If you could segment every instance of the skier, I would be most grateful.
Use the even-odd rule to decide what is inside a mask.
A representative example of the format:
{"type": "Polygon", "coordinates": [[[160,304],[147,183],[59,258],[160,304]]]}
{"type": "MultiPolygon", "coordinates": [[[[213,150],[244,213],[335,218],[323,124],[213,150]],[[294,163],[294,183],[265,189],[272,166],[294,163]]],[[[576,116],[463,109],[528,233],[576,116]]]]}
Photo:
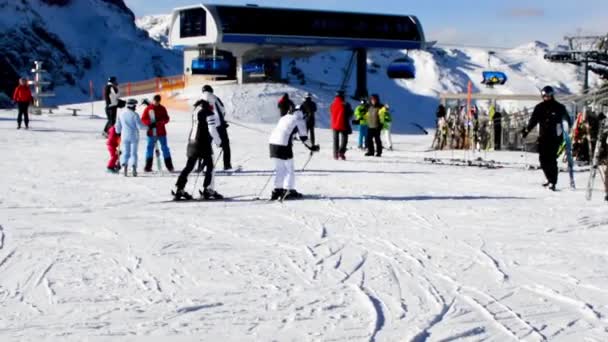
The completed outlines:
{"type": "Polygon", "coordinates": [[[106,106],[105,109],[107,118],[107,122],[104,128],[103,134],[106,136],[110,127],[111,127],[116,123],[117,115],[117,110],[119,106],[119,99],[120,95],[117,81],[116,77],[113,76],[108,79],[108,83],[105,87],[104,93],[106,106]]]}
{"type": "Polygon", "coordinates": [[[110,158],[107,165],[107,172],[112,173],[118,173],[120,169],[119,157],[118,148],[120,144],[121,139],[120,135],[116,133],[116,127],[112,126],[108,131],[108,137],[106,145],[110,154],[110,158]]]}
{"type": "Polygon", "coordinates": [[[331,127],[333,131],[333,155],[335,160],[341,159],[346,161],[345,154],[347,150],[348,135],[352,133],[352,130],[350,126],[350,118],[352,117],[353,113],[352,109],[349,103],[345,101],[345,96],[344,91],[338,91],[330,107],[330,115],[331,127]]]}
{"type": "Polygon", "coordinates": [[[528,124],[522,131],[524,139],[533,128],[539,124],[539,135],[538,139],[539,155],[539,160],[547,181],[543,186],[555,191],[558,178],[557,153],[563,138],[562,120],[566,119],[571,127],[571,120],[565,107],[554,99],[554,89],[550,86],[546,86],[541,91],[543,102],[537,105],[534,110],[528,124]]]}
{"type": "Polygon", "coordinates": [[[382,123],[382,130],[384,133],[388,148],[391,152],[393,148],[392,143],[391,129],[392,125],[392,116],[390,112],[390,106],[386,103],[380,111],[379,110],[380,120],[382,123]]]}
{"type": "Polygon", "coordinates": [[[315,129],[316,119],[315,117],[317,109],[317,105],[312,99],[312,93],[307,93],[305,100],[299,107],[303,114],[306,119],[306,121],[308,136],[312,145],[315,145],[315,129]]]}
{"type": "Polygon", "coordinates": [[[146,172],[151,172],[152,168],[154,152],[157,142],[160,143],[164,159],[165,165],[168,171],[173,172],[174,168],[169,148],[167,142],[167,132],[165,126],[169,123],[170,119],[166,109],[161,103],[161,96],[157,94],[154,96],[152,105],[146,99],[142,103],[147,106],[142,115],[141,121],[144,125],[148,126],[147,137],[146,162],[144,170],[146,172]]]}
{"type": "Polygon", "coordinates": [[[188,177],[195,167],[199,159],[202,159],[202,163],[205,170],[205,175],[203,184],[204,190],[200,193],[205,200],[214,199],[223,199],[222,195],[215,191],[214,182],[213,150],[211,145],[212,141],[219,148],[221,145],[221,139],[217,128],[220,124],[220,120],[218,114],[214,112],[210,103],[201,99],[195,105],[195,110],[192,117],[192,127],[187,148],[187,155],[188,159],[186,165],[179,176],[176,185],[176,189],[173,193],[175,201],[184,200],[192,200],[193,196],[184,190],[187,183],[188,177]],[[196,111],[200,106],[200,110],[196,111]]]}
{"type": "Polygon", "coordinates": [[[370,106],[366,115],[366,119],[368,126],[368,132],[366,140],[367,152],[364,156],[372,156],[381,157],[383,148],[380,135],[383,124],[381,112],[386,110],[380,101],[379,95],[373,94],[370,98],[370,106]]]}
{"type": "Polygon", "coordinates": [[[297,112],[291,111],[280,119],[277,125],[270,135],[269,142],[270,158],[275,162],[275,189],[272,191],[271,200],[294,199],[302,198],[302,194],[296,191],[292,144],[292,136],[296,128],[301,140],[311,152],[318,151],[318,147],[315,146],[311,147],[305,144],[308,138],[306,134],[306,124],[304,116],[301,112],[297,112]]]}
{"type": "Polygon", "coordinates": [[[499,110],[495,110],[494,114],[489,119],[493,121],[494,133],[494,150],[497,151],[501,150],[502,134],[502,115],[499,110]]]}
{"type": "Polygon", "coordinates": [[[28,109],[29,105],[33,102],[33,98],[28,83],[27,79],[23,78],[19,78],[19,84],[16,88],[13,94],[13,101],[17,103],[18,109],[18,114],[17,121],[18,125],[17,129],[21,129],[22,120],[24,120],[26,130],[29,129],[29,118],[28,109]]]}
{"type": "Polygon", "coordinates": [[[128,176],[128,165],[132,166],[132,173],[133,177],[137,177],[138,145],[140,136],[139,131],[145,129],[146,127],[141,121],[140,116],[135,111],[138,101],[134,99],[129,99],[126,103],[127,110],[122,112],[118,117],[116,123],[116,133],[121,136],[121,149],[122,153],[121,158],[121,164],[124,170],[124,175],[128,176]]]}
{"type": "Polygon", "coordinates": [[[284,94],[279,101],[277,106],[278,106],[280,113],[281,118],[290,112],[295,111],[295,104],[292,102],[287,93],[284,93],[284,94]]]}
{"type": "Polygon", "coordinates": [[[217,128],[221,141],[221,146],[223,153],[223,160],[224,170],[228,171],[232,169],[231,158],[231,154],[230,143],[228,134],[227,129],[229,126],[226,121],[225,118],[226,111],[223,103],[220,98],[215,95],[213,88],[209,85],[205,85],[203,88],[203,94],[202,99],[206,101],[210,104],[213,111],[218,115],[219,121],[219,125],[217,128]]]}
{"type": "Polygon", "coordinates": [[[367,123],[365,119],[369,105],[367,100],[364,96],[361,100],[359,105],[355,108],[354,115],[355,118],[354,123],[359,124],[358,147],[362,151],[365,147],[365,141],[367,134],[368,128],[367,123]]]}

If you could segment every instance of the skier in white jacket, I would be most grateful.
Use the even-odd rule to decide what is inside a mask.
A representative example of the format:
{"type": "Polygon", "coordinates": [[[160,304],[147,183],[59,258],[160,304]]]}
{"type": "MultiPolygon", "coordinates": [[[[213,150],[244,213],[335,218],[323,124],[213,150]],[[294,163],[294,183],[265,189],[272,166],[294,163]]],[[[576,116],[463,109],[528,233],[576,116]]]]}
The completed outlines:
{"type": "Polygon", "coordinates": [[[128,166],[132,167],[133,176],[137,177],[138,146],[140,135],[140,130],[147,128],[142,122],[138,113],[135,112],[138,101],[134,99],[127,100],[127,110],[121,113],[118,117],[115,127],[116,133],[121,136],[121,149],[122,153],[121,158],[121,164],[124,170],[124,175],[127,176],[128,166]]]}
{"type": "Polygon", "coordinates": [[[302,194],[298,193],[295,189],[295,177],[293,156],[292,143],[292,136],[296,127],[301,140],[306,147],[314,151],[318,150],[317,146],[310,147],[304,143],[307,141],[307,128],[305,119],[303,113],[299,111],[295,112],[291,111],[288,114],[281,117],[277,125],[270,135],[269,142],[270,156],[275,164],[275,188],[271,195],[271,200],[292,199],[302,198],[302,194]]]}

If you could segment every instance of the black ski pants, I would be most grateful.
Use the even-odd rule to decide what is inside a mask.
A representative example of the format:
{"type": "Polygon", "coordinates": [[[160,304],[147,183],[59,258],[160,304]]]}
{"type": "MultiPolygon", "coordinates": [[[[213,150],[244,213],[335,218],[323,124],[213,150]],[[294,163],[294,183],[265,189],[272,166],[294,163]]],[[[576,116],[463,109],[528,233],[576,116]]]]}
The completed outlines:
{"type": "Polygon", "coordinates": [[[231,161],[231,154],[230,143],[228,134],[227,129],[225,126],[221,126],[217,128],[222,143],[221,147],[223,151],[223,162],[224,168],[225,170],[230,169],[232,168],[231,161]]]}
{"type": "Polygon", "coordinates": [[[104,128],[104,132],[107,133],[110,128],[115,125],[116,120],[117,116],[117,107],[106,107],[105,109],[107,118],[107,122],[104,128]]]}
{"type": "MultiPolygon", "coordinates": [[[[193,171],[198,162],[199,158],[195,157],[189,157],[187,161],[186,165],[180,174],[177,181],[176,185],[177,189],[181,190],[184,189],[187,183],[189,174],[193,171]]],[[[210,155],[202,158],[202,166],[205,170],[205,173],[203,185],[205,189],[211,184],[213,175],[213,159],[212,155],[210,155]]]]}
{"type": "Polygon", "coordinates": [[[368,132],[366,138],[366,145],[368,150],[368,154],[373,155],[381,156],[383,148],[381,138],[381,128],[368,128],[368,132]],[[374,145],[375,142],[375,147],[374,145]]]}
{"type": "Polygon", "coordinates": [[[502,129],[501,124],[495,124],[494,129],[494,148],[496,151],[501,150],[501,141],[502,129]]]}
{"type": "Polygon", "coordinates": [[[348,138],[348,132],[344,131],[338,131],[334,130],[333,133],[333,149],[334,157],[337,157],[345,154],[347,150],[348,138]]]}
{"type": "Polygon", "coordinates": [[[557,155],[560,144],[556,141],[539,141],[539,159],[541,167],[543,171],[548,182],[552,184],[557,184],[558,176],[558,172],[557,155]]]}
{"type": "Polygon", "coordinates": [[[308,137],[312,145],[315,145],[315,120],[313,116],[312,120],[310,117],[307,121],[307,123],[308,137]]]}
{"type": "Polygon", "coordinates": [[[18,115],[17,120],[18,126],[20,129],[22,122],[23,120],[26,128],[29,127],[29,116],[28,112],[29,102],[19,102],[17,103],[18,107],[18,115]]]}

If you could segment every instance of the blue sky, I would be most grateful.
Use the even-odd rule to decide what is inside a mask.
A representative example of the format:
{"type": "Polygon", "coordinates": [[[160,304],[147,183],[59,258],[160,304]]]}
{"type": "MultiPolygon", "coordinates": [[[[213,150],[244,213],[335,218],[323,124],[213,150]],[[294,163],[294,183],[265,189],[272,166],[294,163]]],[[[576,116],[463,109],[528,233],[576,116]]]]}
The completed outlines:
{"type": "MultiPolygon", "coordinates": [[[[527,0],[462,0],[458,1],[448,0],[311,0],[304,1],[275,0],[215,0],[208,3],[227,4],[237,4],[254,3],[264,6],[274,6],[298,8],[311,8],[366,12],[414,14],[421,20],[428,40],[438,40],[442,43],[494,46],[514,46],[536,40],[540,40],[549,43],[563,43],[563,35],[570,35],[580,33],[608,33],[608,0],[527,0]]],[[[197,4],[195,0],[125,0],[126,4],[139,16],[154,14],[169,13],[175,7],[197,4]]]]}

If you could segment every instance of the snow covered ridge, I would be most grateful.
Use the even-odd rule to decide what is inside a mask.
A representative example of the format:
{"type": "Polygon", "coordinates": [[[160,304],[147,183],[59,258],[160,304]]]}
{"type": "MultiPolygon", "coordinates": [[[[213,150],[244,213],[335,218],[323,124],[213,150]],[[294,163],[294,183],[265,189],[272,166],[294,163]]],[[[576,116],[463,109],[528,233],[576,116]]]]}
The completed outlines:
{"type": "Polygon", "coordinates": [[[181,59],[179,55],[166,49],[149,37],[146,32],[137,28],[134,22],[135,16],[122,0],[36,0],[26,1],[0,0],[0,33],[4,39],[0,40],[0,92],[11,94],[19,76],[28,75],[34,60],[42,60],[54,83],[54,91],[58,96],[53,100],[57,103],[79,102],[88,99],[88,84],[91,79],[96,86],[97,96],[100,96],[101,88],[108,76],[115,75],[121,80],[135,81],[152,78],[156,76],[173,75],[180,72],[181,59]]]}
{"type": "Polygon", "coordinates": [[[153,39],[159,42],[163,47],[169,48],[168,37],[171,21],[171,15],[152,15],[150,16],[146,16],[139,18],[135,21],[137,27],[148,32],[149,36],[153,39]]]}

